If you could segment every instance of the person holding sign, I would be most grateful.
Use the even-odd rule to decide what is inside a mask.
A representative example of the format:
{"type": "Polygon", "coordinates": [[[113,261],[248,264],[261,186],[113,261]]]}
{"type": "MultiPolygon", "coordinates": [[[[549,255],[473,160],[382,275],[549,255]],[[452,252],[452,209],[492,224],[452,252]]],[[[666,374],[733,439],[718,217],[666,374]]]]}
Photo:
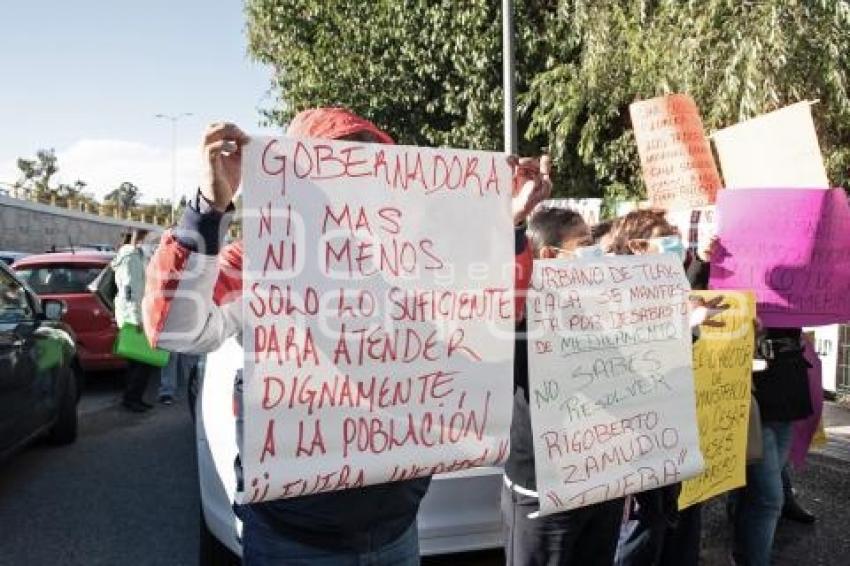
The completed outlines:
{"type": "MultiPolygon", "coordinates": [[[[152,343],[171,350],[198,353],[211,352],[238,337],[241,349],[243,248],[241,242],[221,247],[233,209],[233,200],[241,180],[242,151],[250,138],[232,123],[216,123],[207,128],[203,145],[206,175],[196,198],[189,204],[179,228],[165,234],[148,270],[149,293],[145,298],[145,327],[152,343]]],[[[416,517],[420,502],[428,488],[430,477],[419,478],[237,506],[243,522],[243,561],[248,566],[279,564],[345,564],[404,565],[419,563],[416,517]]],[[[302,112],[293,119],[287,133],[292,136],[391,144],[393,139],[370,122],[343,108],[320,108],[302,112]]],[[[538,202],[547,196],[548,178],[538,160],[515,160],[515,197],[513,203],[514,224],[520,224],[538,202]]],[[[517,274],[527,280],[529,252],[525,248],[525,237],[517,238],[517,274]]],[[[237,371],[235,403],[237,437],[242,439],[241,370],[237,371]]],[[[237,477],[241,479],[242,466],[237,459],[237,477]]],[[[237,488],[244,491],[253,487],[241,484],[237,488]]]]}
{"type": "MultiPolygon", "coordinates": [[[[535,464],[529,400],[528,361],[525,320],[519,325],[515,351],[514,387],[515,391],[513,415],[511,426],[511,450],[505,466],[505,484],[502,494],[502,506],[507,564],[512,566],[539,565],[555,565],[607,566],[613,562],[623,510],[623,498],[551,515],[536,516],[539,504],[535,474],[535,464]]],[[[579,213],[563,208],[541,208],[533,214],[529,223],[529,233],[535,258],[541,259],[578,257],[587,254],[601,254],[601,249],[593,245],[589,228],[579,213]]]]}
{"type": "MultiPolygon", "coordinates": [[[[637,494],[629,500],[629,519],[623,528],[616,562],[617,566],[652,566],[667,565],[671,566],[696,565],[698,560],[701,525],[699,506],[693,506],[681,514],[678,510],[678,499],[682,484],[675,484],[637,494]]],[[[631,212],[617,220],[612,230],[610,250],[618,254],[644,254],[671,253],[684,263],[686,259],[686,250],[679,230],[666,219],[666,212],[659,209],[644,209],[631,212]]]]}
{"type": "Polygon", "coordinates": [[[782,471],[787,461],[792,438],[792,424],[811,415],[813,411],[809,392],[808,371],[810,364],[805,360],[801,328],[767,328],[759,332],[757,339],[757,356],[766,362],[766,370],[753,372],[753,393],[758,403],[762,424],[763,458],[759,461],[747,466],[747,485],[735,494],[734,531],[734,544],[733,555],[738,563],[750,566],[769,566],[775,530],[783,509],[784,499],[782,471]]]}

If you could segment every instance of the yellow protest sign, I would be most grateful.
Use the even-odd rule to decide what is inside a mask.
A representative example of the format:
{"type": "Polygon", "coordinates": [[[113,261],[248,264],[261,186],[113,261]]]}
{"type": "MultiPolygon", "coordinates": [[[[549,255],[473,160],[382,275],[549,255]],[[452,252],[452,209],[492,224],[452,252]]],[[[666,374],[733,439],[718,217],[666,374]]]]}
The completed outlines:
{"type": "Polygon", "coordinates": [[[755,300],[753,294],[746,292],[693,291],[691,296],[707,310],[708,315],[699,327],[700,335],[693,348],[693,362],[700,446],[706,464],[702,474],[683,483],[679,503],[681,509],[744,485],[746,476],[746,453],[748,418],[750,408],[752,363],[755,337],[754,332],[755,300]]]}

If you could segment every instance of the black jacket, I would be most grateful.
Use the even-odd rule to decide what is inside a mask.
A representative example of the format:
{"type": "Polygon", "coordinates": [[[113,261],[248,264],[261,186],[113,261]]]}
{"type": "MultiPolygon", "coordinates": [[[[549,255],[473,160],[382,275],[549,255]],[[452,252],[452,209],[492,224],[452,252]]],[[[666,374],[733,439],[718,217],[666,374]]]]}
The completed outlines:
{"type": "Polygon", "coordinates": [[[762,421],[767,422],[775,421],[786,422],[807,418],[813,413],[808,382],[808,372],[810,365],[804,358],[801,340],[801,329],[788,329],[768,328],[760,332],[757,338],[757,355],[767,362],[767,370],[753,373],[753,392],[758,403],[762,421]]]}
{"type": "Polygon", "coordinates": [[[528,362],[526,332],[526,324],[524,320],[516,327],[517,337],[515,341],[514,364],[514,395],[512,420],[510,430],[510,452],[505,465],[505,473],[510,480],[523,488],[536,491],[536,485],[534,452],[529,403],[528,362]]]}

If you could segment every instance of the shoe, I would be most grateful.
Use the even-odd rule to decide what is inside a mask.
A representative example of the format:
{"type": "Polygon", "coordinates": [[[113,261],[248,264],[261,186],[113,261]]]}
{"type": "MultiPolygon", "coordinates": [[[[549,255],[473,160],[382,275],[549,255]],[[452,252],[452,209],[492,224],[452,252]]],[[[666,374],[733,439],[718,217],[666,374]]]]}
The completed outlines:
{"type": "Polygon", "coordinates": [[[127,410],[136,413],[142,413],[146,412],[150,409],[140,402],[132,401],[123,401],[122,406],[127,410]]]}
{"type": "Polygon", "coordinates": [[[169,406],[173,405],[174,401],[173,397],[169,395],[163,395],[159,397],[159,402],[164,405],[169,406]]]}
{"type": "Polygon", "coordinates": [[[816,520],[816,516],[812,513],[801,506],[795,499],[791,499],[784,504],[781,517],[788,520],[803,524],[813,524],[816,520]]]}

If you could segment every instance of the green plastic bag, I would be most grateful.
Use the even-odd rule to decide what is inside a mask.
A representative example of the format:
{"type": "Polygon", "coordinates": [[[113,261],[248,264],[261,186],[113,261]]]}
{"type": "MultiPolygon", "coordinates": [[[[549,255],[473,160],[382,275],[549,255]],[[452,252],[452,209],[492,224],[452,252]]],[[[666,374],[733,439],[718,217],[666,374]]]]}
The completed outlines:
{"type": "Polygon", "coordinates": [[[123,358],[157,367],[164,367],[168,362],[170,354],[165,350],[151,347],[144,333],[140,327],[130,324],[125,324],[119,331],[114,346],[113,350],[115,354],[123,358]]]}

